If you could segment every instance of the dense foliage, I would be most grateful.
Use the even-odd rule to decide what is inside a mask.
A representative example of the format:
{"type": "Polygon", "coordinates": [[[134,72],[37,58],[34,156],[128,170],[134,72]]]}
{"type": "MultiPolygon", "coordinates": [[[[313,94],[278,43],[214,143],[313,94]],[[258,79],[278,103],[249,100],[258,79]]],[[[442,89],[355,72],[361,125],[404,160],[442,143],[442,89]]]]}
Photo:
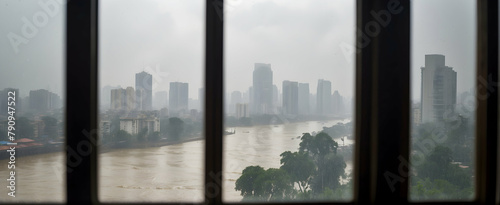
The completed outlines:
{"type": "Polygon", "coordinates": [[[297,200],[330,199],[349,199],[349,195],[350,183],[345,184],[341,184],[341,180],[347,177],[345,172],[346,164],[342,155],[337,154],[338,143],[333,140],[328,134],[322,132],[314,136],[308,133],[303,134],[298,152],[287,151],[282,153],[280,162],[282,166],[278,169],[274,168],[265,169],[259,166],[251,166],[247,167],[242,171],[242,175],[237,179],[235,190],[240,191],[244,201],[270,201],[297,200]]]}

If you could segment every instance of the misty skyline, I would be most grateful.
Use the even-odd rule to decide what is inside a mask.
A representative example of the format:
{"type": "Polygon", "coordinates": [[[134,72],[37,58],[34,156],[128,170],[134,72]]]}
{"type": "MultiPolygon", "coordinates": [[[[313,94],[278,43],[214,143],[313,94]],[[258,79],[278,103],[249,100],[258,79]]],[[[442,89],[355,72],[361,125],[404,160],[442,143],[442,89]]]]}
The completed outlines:
{"type": "MultiPolygon", "coordinates": [[[[225,16],[225,92],[246,91],[251,84],[254,63],[270,63],[275,74],[273,84],[278,85],[285,80],[309,83],[311,88],[316,88],[318,79],[324,78],[332,81],[332,91],[336,90],[348,99],[354,95],[354,55],[347,59],[339,45],[343,42],[354,45],[355,33],[355,1],[333,1],[325,0],[303,1],[272,1],[256,0],[252,1],[227,1],[225,16]]],[[[126,87],[134,85],[134,74],[143,71],[155,71],[153,92],[168,91],[170,82],[189,82],[189,98],[197,99],[198,88],[203,87],[204,59],[204,1],[146,1],[100,0],[99,49],[100,88],[107,85],[126,87]]],[[[35,13],[44,11],[37,1],[25,1],[5,0],[0,5],[0,36],[0,66],[2,77],[0,88],[14,87],[20,89],[21,96],[27,96],[30,90],[47,89],[63,97],[64,39],[64,5],[49,18],[46,24],[36,27],[38,31],[26,44],[20,44],[16,54],[7,36],[11,32],[22,36],[23,16],[30,21],[35,13]]],[[[411,58],[412,100],[420,99],[420,67],[424,65],[424,54],[441,54],[446,56],[447,64],[457,71],[457,93],[470,90],[474,85],[475,59],[475,1],[443,1],[421,0],[412,2],[412,47],[411,58]]]]}

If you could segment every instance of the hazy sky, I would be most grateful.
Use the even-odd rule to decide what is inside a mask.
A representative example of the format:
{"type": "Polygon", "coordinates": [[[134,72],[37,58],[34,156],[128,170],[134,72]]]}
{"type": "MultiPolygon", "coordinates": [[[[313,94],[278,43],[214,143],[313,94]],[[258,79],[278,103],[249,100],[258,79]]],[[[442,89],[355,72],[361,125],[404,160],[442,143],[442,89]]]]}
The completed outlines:
{"type": "MultiPolygon", "coordinates": [[[[310,83],[311,92],[315,94],[318,78],[332,81],[332,91],[339,90],[340,94],[348,97],[353,96],[354,74],[354,55],[345,55],[339,45],[354,45],[355,0],[226,0],[225,27],[225,76],[227,93],[235,90],[246,91],[251,84],[254,63],[271,63],[275,83],[281,91],[282,80],[289,80],[310,83]]],[[[135,74],[144,70],[154,74],[154,92],[168,90],[168,84],[173,81],[189,82],[190,98],[197,98],[199,88],[203,86],[204,44],[204,1],[198,0],[100,0],[100,51],[100,86],[134,86],[135,74]]],[[[0,88],[11,87],[21,88],[21,95],[27,95],[30,90],[42,88],[61,94],[63,82],[64,9],[48,14],[38,3],[50,0],[28,1],[0,0],[0,88]],[[9,41],[9,34],[23,35],[24,18],[33,23],[33,16],[39,16],[39,26],[33,25],[39,30],[27,39],[27,44],[19,44],[17,54],[9,41]],[[49,17],[44,23],[40,11],[49,17]]],[[[474,81],[475,53],[475,0],[420,0],[412,2],[412,99],[418,99],[420,95],[420,67],[424,65],[424,54],[445,54],[447,64],[457,71],[459,92],[471,89],[474,81]]],[[[64,5],[57,4],[61,9],[64,5]]]]}

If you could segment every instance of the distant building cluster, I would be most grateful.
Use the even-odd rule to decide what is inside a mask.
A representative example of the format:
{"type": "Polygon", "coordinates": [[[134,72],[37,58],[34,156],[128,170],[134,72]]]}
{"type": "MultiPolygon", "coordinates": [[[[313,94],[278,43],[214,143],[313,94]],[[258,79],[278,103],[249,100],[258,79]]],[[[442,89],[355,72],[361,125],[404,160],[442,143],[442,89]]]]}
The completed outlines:
{"type": "MultiPolygon", "coordinates": [[[[157,132],[160,128],[160,119],[172,117],[188,118],[193,120],[197,120],[201,119],[201,115],[198,109],[202,109],[200,103],[189,98],[189,84],[182,82],[170,82],[169,91],[157,91],[153,97],[153,78],[151,74],[144,71],[135,74],[135,88],[130,86],[125,89],[119,86],[115,87],[107,86],[102,89],[102,93],[107,93],[109,95],[101,94],[101,109],[107,109],[102,105],[109,106],[106,114],[102,114],[100,125],[100,132],[104,135],[109,134],[111,127],[111,116],[119,116],[119,129],[123,130],[132,135],[139,133],[142,129],[147,128],[148,132],[157,132]]],[[[204,90],[200,87],[198,101],[203,100],[203,94],[204,90]]]]}
{"type": "Polygon", "coordinates": [[[309,83],[304,83],[287,80],[283,81],[280,87],[282,92],[273,82],[273,72],[271,68],[271,64],[259,63],[254,63],[253,82],[247,92],[233,91],[228,98],[230,100],[227,108],[231,114],[237,118],[241,118],[242,109],[247,105],[249,109],[248,115],[278,114],[287,116],[310,115],[314,115],[338,117],[348,114],[349,108],[346,107],[346,100],[336,89],[332,94],[332,85],[330,81],[322,79],[318,79],[318,85],[316,94],[311,94],[309,83]]]}
{"type": "MultiPolygon", "coordinates": [[[[170,86],[169,91],[157,91],[153,97],[153,76],[145,71],[135,74],[135,88],[130,86],[126,88],[123,88],[119,86],[115,87],[107,86],[102,89],[101,98],[101,109],[107,109],[102,105],[109,107],[109,111],[124,111],[128,112],[135,111],[141,111],[162,110],[162,113],[167,113],[171,116],[184,116],[188,115],[192,112],[193,106],[189,104],[197,104],[196,108],[201,108],[200,103],[193,103],[189,97],[189,87],[188,83],[180,82],[170,82],[170,86]],[[102,94],[103,93],[108,93],[108,95],[102,94]]],[[[200,87],[200,93],[203,91],[200,87]]],[[[199,97],[203,97],[201,93],[199,97]]]]}
{"type": "MultiPolygon", "coordinates": [[[[309,83],[287,80],[282,81],[280,85],[276,85],[273,80],[273,71],[270,64],[262,63],[254,63],[252,84],[247,91],[233,91],[225,96],[226,113],[237,118],[248,118],[252,115],[278,115],[290,116],[309,115],[335,117],[342,117],[348,115],[352,101],[346,99],[338,91],[332,88],[332,82],[325,79],[318,79],[316,93],[312,93],[309,83]]],[[[108,116],[119,116],[119,128],[133,135],[146,128],[150,132],[157,132],[160,128],[160,118],[177,117],[194,120],[202,119],[202,112],[204,105],[205,91],[202,87],[198,91],[198,100],[189,99],[189,84],[184,82],[170,82],[169,90],[157,91],[153,97],[153,78],[151,74],[143,71],[135,74],[135,87],[106,86],[101,90],[100,101],[101,106],[106,105],[107,114],[102,114],[100,125],[100,132],[105,134],[110,132],[112,119],[108,116]]],[[[445,56],[437,54],[425,55],[425,66],[421,68],[421,102],[412,106],[412,122],[416,124],[423,123],[444,121],[456,111],[457,99],[457,73],[450,67],[445,65],[445,56]]],[[[34,136],[42,136],[48,129],[41,118],[62,111],[62,100],[60,96],[46,89],[31,90],[27,96],[21,97],[19,89],[11,88],[0,89],[0,98],[7,99],[8,92],[16,92],[16,113],[31,113],[32,118],[30,123],[34,126],[34,136]]],[[[7,104],[4,99],[0,104],[0,116],[7,116],[7,104]]]]}

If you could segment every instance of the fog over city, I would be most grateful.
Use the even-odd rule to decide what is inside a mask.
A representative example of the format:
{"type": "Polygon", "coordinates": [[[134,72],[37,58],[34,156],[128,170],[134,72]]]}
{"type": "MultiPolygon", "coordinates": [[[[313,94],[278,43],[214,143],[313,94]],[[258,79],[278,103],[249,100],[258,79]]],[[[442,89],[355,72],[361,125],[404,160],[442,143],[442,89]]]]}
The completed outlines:
{"type": "MultiPolygon", "coordinates": [[[[342,52],[341,43],[354,44],[355,2],[322,0],[306,1],[291,1],[287,0],[265,1],[261,0],[249,1],[234,0],[226,1],[225,22],[225,61],[226,91],[246,91],[251,84],[254,63],[270,63],[274,74],[273,82],[281,90],[281,81],[286,80],[310,83],[311,93],[316,93],[317,79],[324,78],[332,82],[332,91],[337,90],[347,98],[353,97],[354,65],[354,55],[342,52]]],[[[168,91],[169,82],[189,82],[189,98],[198,99],[198,88],[203,87],[204,45],[204,1],[160,1],[102,0],[100,4],[100,60],[100,86],[133,86],[135,73],[150,69],[156,81],[153,92],[168,91]]],[[[25,42],[18,45],[16,50],[8,38],[9,32],[23,37],[24,16],[31,23],[36,12],[46,12],[36,1],[25,1],[3,0],[0,5],[0,35],[0,66],[1,74],[0,88],[12,87],[20,89],[21,96],[27,96],[30,90],[46,89],[63,96],[64,42],[64,5],[58,4],[60,9],[50,14],[46,24],[36,25],[37,32],[25,42]]],[[[412,23],[412,100],[420,99],[420,67],[424,65],[424,54],[442,54],[446,56],[446,64],[458,72],[458,93],[469,90],[472,86],[475,63],[475,19],[469,17],[474,13],[474,1],[454,1],[450,8],[444,6],[451,1],[413,1],[412,23]]]]}
{"type": "MultiPolygon", "coordinates": [[[[400,25],[386,27],[393,22],[407,22],[408,2],[388,1],[388,8],[370,11],[374,20],[356,28],[356,0],[224,0],[224,79],[224,117],[220,119],[204,112],[205,52],[214,52],[205,48],[205,30],[205,0],[98,0],[98,72],[99,107],[97,124],[91,116],[92,125],[71,121],[72,117],[84,119],[89,107],[65,107],[65,94],[76,91],[65,89],[66,27],[66,0],[0,0],[0,133],[0,163],[6,165],[18,157],[19,181],[9,178],[9,186],[0,186],[0,192],[14,191],[16,184],[19,195],[8,199],[41,202],[71,202],[74,195],[66,195],[65,173],[83,168],[78,158],[89,156],[89,152],[98,152],[98,197],[100,202],[202,202],[210,197],[210,183],[205,184],[211,167],[205,161],[223,160],[222,173],[217,170],[216,187],[225,202],[356,200],[353,184],[357,174],[354,156],[366,151],[383,156],[398,148],[399,161],[411,162],[404,177],[386,181],[390,187],[409,178],[409,200],[473,200],[476,192],[476,159],[484,150],[476,149],[476,128],[476,110],[474,93],[476,58],[476,0],[411,0],[410,96],[409,115],[385,115],[390,112],[407,111],[401,107],[389,105],[405,101],[390,88],[381,92],[362,92],[361,101],[369,94],[367,104],[355,107],[355,69],[356,45],[390,42],[389,46],[371,45],[386,54],[402,50],[393,39],[374,42],[380,30],[387,29],[388,37],[408,28],[400,25]],[[375,138],[369,140],[372,150],[364,150],[365,143],[356,134],[357,122],[369,122],[375,138]],[[208,135],[204,128],[210,120],[224,129],[208,135]],[[83,149],[82,133],[96,146],[83,149]],[[213,144],[223,138],[223,147],[206,148],[213,144]],[[368,110],[369,120],[354,112],[368,110]],[[400,145],[383,150],[389,140],[400,145]],[[402,147],[407,141],[411,150],[407,153],[402,147]],[[83,124],[82,132],[74,134],[77,127],[83,124]],[[362,35],[362,42],[356,43],[357,33],[362,35]],[[74,151],[74,139],[81,140],[74,151]],[[219,156],[220,151],[223,157],[217,159],[204,156],[219,156]],[[12,154],[15,147],[18,155],[12,154]]],[[[396,79],[383,69],[375,68],[373,73],[380,81],[396,79]]],[[[11,168],[2,165],[0,176],[14,177],[11,168]]],[[[369,162],[383,167],[394,162],[381,163],[385,158],[375,157],[369,162]]],[[[219,0],[207,6],[220,12],[219,0]]],[[[388,58],[373,56],[372,62],[388,58]]],[[[386,83],[371,82],[372,87],[386,83]]],[[[380,189],[380,179],[374,187],[380,189]]],[[[402,65],[388,65],[400,69],[402,65]]]]}

